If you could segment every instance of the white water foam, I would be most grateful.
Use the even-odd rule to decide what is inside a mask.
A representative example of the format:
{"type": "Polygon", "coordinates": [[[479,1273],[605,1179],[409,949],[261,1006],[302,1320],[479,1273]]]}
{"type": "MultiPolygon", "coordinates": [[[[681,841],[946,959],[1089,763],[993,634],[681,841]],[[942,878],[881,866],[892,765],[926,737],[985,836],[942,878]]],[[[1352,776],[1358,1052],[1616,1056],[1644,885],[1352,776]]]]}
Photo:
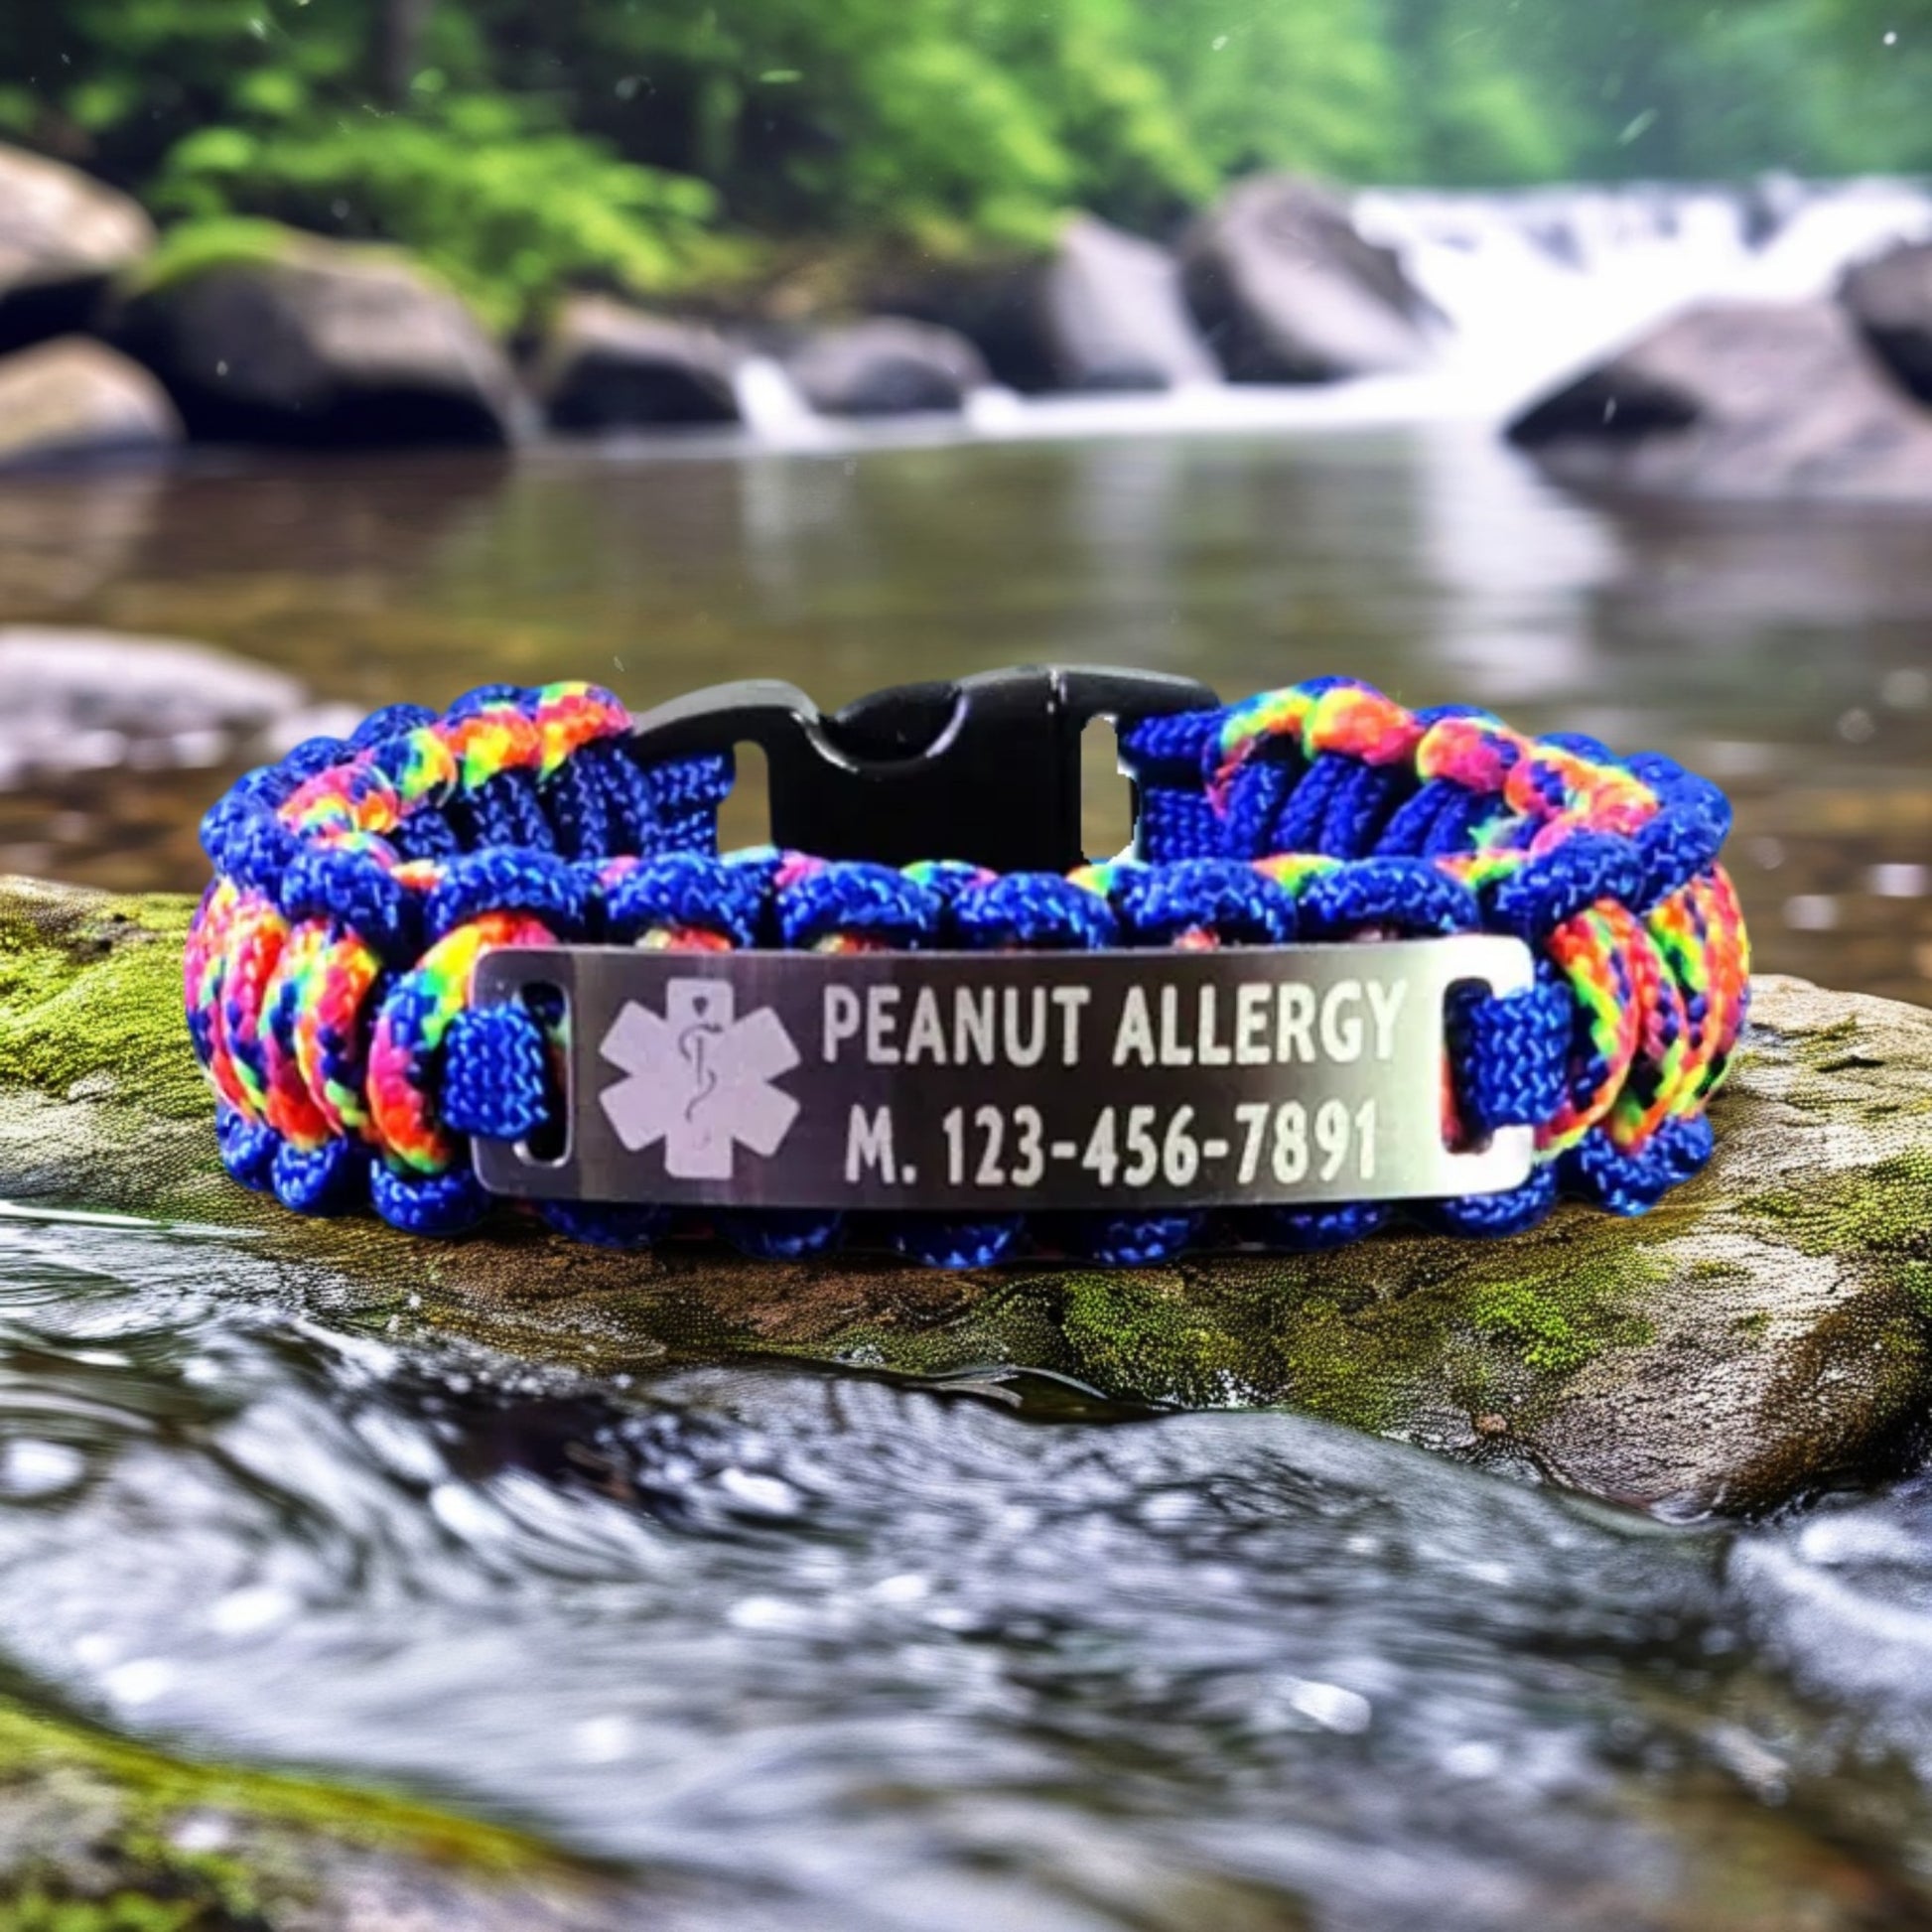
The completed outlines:
{"type": "Polygon", "coordinates": [[[1407,380],[1427,412],[1497,418],[1690,305],[1713,300],[1791,302],[1827,296],[1847,267],[1894,242],[1932,236],[1932,194],[1916,182],[1878,179],[1824,185],[1774,183],[1749,191],[1690,187],[1561,188],[1486,195],[1378,190],[1357,198],[1354,214],[1366,234],[1399,250],[1411,276],[1445,317],[1435,367],[1407,380]]]}
{"type": "Polygon", "coordinates": [[[1416,371],[1314,385],[1189,384],[1162,393],[1023,396],[997,385],[971,393],[962,413],[837,423],[815,413],[772,357],[748,357],[735,377],[741,413],[754,440],[769,449],[817,452],[973,439],[986,441],[1335,429],[1433,421],[1500,423],[1535,396],[1690,305],[1711,300],[1792,302],[1828,295],[1848,266],[1895,241],[1932,238],[1932,190],[1918,181],[1876,178],[1815,185],[1781,178],[1739,188],[1675,185],[1557,187],[1505,192],[1371,190],[1356,196],[1352,211],[1366,235],[1399,251],[1411,276],[1441,315],[1431,359],[1416,371]]]}
{"type": "Polygon", "coordinates": [[[816,449],[841,440],[836,426],[811,408],[780,363],[768,356],[753,355],[738,364],[733,377],[734,391],[743,423],[760,443],[779,449],[816,449]]]}

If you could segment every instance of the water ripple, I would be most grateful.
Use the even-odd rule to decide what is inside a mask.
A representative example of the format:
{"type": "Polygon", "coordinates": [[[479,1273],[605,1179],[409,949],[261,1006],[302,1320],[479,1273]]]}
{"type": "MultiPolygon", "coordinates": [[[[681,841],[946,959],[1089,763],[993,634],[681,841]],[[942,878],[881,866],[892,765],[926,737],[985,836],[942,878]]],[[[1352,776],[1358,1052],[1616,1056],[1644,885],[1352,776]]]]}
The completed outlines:
{"type": "Polygon", "coordinates": [[[151,1229],[0,1226],[0,1642],[44,1683],[124,1725],[218,1751],[397,1781],[538,1826],[566,1842],[704,1888],[707,1925],[1131,1927],[1391,1926],[1425,1903],[1444,1927],[1755,1924],[1747,1867],[1825,1926],[1921,1922],[1928,1844],[1921,1777],[1932,1774],[1932,1489],[1742,1536],[1667,1530],[1288,1415],[1126,1416],[1025,1381],[944,1392],[787,1369],[683,1366],[621,1392],[536,1377],[465,1350],[336,1333],[262,1296],[243,1260],[151,1229]]]}

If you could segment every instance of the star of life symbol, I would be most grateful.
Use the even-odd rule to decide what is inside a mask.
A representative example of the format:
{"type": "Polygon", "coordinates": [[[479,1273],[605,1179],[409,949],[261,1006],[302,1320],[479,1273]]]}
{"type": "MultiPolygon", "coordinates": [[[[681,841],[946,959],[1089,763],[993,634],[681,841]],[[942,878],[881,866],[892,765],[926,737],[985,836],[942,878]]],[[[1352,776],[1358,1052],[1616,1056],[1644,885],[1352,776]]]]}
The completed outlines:
{"type": "Polygon", "coordinates": [[[682,1179],[731,1179],[737,1143],[767,1157],[778,1149],[800,1109],[797,1101],[770,1082],[799,1064],[800,1054],[775,1012],[766,1006],[740,1019],[735,1016],[735,988],[719,979],[673,979],[665,985],[663,1016],[628,1001],[601,1044],[601,1056],[625,1074],[600,1092],[600,1103],[624,1148],[634,1153],[662,1140],[666,1175],[682,1179]]]}

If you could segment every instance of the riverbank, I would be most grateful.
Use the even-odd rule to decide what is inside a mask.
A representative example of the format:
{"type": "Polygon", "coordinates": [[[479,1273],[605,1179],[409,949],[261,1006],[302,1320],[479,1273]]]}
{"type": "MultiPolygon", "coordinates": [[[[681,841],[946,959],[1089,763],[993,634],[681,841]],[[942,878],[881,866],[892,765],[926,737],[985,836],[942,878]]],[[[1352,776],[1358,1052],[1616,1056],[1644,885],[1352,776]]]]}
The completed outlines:
{"type": "MultiPolygon", "coordinates": [[[[1588,376],[1590,368],[1684,313],[1721,300],[1843,320],[1824,356],[1839,403],[1824,432],[1841,443],[1913,442],[1922,407],[1912,393],[1928,323],[1909,244],[1932,230],[1932,200],[1912,181],[1532,190],[1510,195],[1331,190],[1294,176],[1252,176],[1158,239],[1073,211],[1030,244],[922,255],[900,243],[805,238],[652,309],[564,284],[515,324],[487,325],[451,285],[404,253],[250,220],[203,218],[165,227],[104,186],[50,160],[0,146],[0,178],[24,208],[0,294],[0,468],[164,461],[181,446],[519,447],[544,434],[592,440],[740,433],[764,446],[834,448],[854,434],[1039,436],[1285,428],[1460,417],[1495,425],[1584,375],[1583,404],[1526,418],[1521,440],[1568,480],[1722,496],[1742,486],[1722,474],[1612,465],[1641,427],[1654,431],[1646,374],[1588,376]],[[1546,451],[1552,424],[1589,447],[1546,451]],[[1619,388],[1611,430],[1596,392],[1619,388]]],[[[1917,470],[1813,463],[1807,474],[1751,473],[1745,492],[1918,497],[1917,470]]],[[[1698,359],[1668,376],[1677,427],[1726,406],[1698,359]]]]}
{"type": "Polygon", "coordinates": [[[1216,381],[1314,382],[1416,368],[1427,359],[1432,309],[1392,251],[1366,240],[1334,194],[1291,176],[1254,177],[1200,216],[1172,251],[1077,212],[1035,244],[926,261],[900,246],[799,245],[761,278],[726,279],[708,296],[687,290],[683,314],[650,314],[592,290],[558,289],[501,341],[446,282],[398,250],[344,242],[257,219],[193,219],[162,231],[126,198],[48,158],[0,147],[0,185],[23,208],[0,289],[0,459],[17,463],[158,452],[181,440],[353,446],[509,444],[540,422],[565,435],[737,423],[747,415],[746,370],[777,370],[800,411],[839,419],[956,412],[994,381],[1023,391],[1156,391],[1216,381]]]}

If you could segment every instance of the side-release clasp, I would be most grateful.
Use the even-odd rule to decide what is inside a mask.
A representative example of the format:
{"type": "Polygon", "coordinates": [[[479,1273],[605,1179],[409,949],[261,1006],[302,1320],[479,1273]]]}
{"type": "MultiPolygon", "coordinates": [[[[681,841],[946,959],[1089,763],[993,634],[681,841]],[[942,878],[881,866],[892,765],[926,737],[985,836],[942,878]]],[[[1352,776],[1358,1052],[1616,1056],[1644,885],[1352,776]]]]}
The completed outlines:
{"type": "Polygon", "coordinates": [[[780,680],[748,680],[700,690],[647,712],[632,729],[640,756],[654,759],[757,743],[768,761],[772,842],[821,857],[904,864],[917,859],[962,859],[997,871],[1072,869],[1086,858],[1080,839],[1081,733],[1095,718],[1132,719],[1218,706],[1214,690],[1192,679],[1133,668],[1028,666],[880,690],[828,716],[799,688],[780,680]]]}

